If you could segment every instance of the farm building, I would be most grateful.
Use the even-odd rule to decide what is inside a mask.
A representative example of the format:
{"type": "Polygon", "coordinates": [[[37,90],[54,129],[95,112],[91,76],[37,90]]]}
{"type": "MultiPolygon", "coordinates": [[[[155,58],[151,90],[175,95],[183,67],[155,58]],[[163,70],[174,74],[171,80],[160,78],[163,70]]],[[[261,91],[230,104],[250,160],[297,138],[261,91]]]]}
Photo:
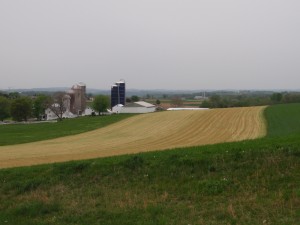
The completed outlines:
{"type": "Polygon", "coordinates": [[[118,82],[111,86],[111,107],[113,107],[119,104],[125,105],[125,101],[126,91],[125,82],[126,81],[122,80],[118,82]]]}
{"type": "Polygon", "coordinates": [[[146,113],[155,112],[156,108],[156,106],[146,102],[142,101],[140,101],[136,102],[130,103],[124,106],[125,105],[120,104],[116,105],[112,108],[112,112],[115,113],[146,113]]]}
{"type": "Polygon", "coordinates": [[[210,108],[168,108],[167,111],[172,111],[187,110],[207,110],[210,108]]]}
{"type": "MultiPolygon", "coordinates": [[[[64,110],[63,111],[62,118],[72,118],[80,116],[90,115],[95,111],[89,107],[86,106],[86,86],[84,83],[80,82],[80,83],[73,85],[71,89],[67,91],[65,95],[63,97],[63,106],[64,110]]],[[[47,120],[53,120],[58,118],[55,112],[53,111],[60,112],[60,106],[57,102],[51,106],[51,107],[46,109],[45,112],[44,118],[47,120]]]]}
{"type": "MultiPolygon", "coordinates": [[[[58,118],[58,117],[54,112],[52,109],[48,108],[45,111],[45,119],[48,120],[54,120],[58,118]]],[[[68,110],[64,112],[63,111],[62,118],[74,118],[78,116],[76,115],[75,115],[71,112],[68,110]]],[[[55,105],[55,104],[51,107],[54,107],[55,109],[55,107],[59,108],[60,107],[55,105]]]]}
{"type": "MultiPolygon", "coordinates": [[[[58,119],[58,116],[51,110],[53,109],[48,108],[45,110],[45,114],[44,119],[47,120],[54,120],[58,119]]],[[[71,110],[67,110],[62,114],[62,118],[74,118],[79,116],[80,115],[73,114],[73,113],[69,111],[71,110]]],[[[81,115],[82,116],[87,116],[91,115],[96,112],[90,107],[87,107],[81,115]]]]}
{"type": "Polygon", "coordinates": [[[86,86],[84,83],[80,82],[80,83],[73,85],[71,89],[67,91],[67,93],[70,97],[68,108],[69,111],[76,115],[82,115],[84,112],[86,108],[86,86]]]}

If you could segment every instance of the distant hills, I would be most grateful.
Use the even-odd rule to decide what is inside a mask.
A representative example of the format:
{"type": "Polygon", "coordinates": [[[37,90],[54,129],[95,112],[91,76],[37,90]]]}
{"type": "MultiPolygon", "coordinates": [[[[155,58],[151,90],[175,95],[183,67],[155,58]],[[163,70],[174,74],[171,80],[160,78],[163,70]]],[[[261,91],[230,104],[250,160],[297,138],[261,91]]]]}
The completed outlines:
{"type": "MultiPolygon", "coordinates": [[[[151,89],[147,90],[137,89],[126,89],[126,94],[131,95],[136,95],[141,96],[149,94],[160,94],[158,93],[165,94],[185,94],[198,93],[203,92],[204,90],[177,90],[157,89],[151,89]]],[[[0,91],[9,92],[19,92],[23,93],[34,92],[38,93],[41,92],[51,92],[66,91],[70,89],[70,87],[51,87],[47,88],[38,88],[24,89],[20,89],[0,90],[0,91]]],[[[110,94],[110,89],[105,89],[107,90],[102,89],[88,88],[87,86],[87,93],[96,94],[110,94]]],[[[210,90],[209,91],[213,91],[215,90],[210,90]]]]}
{"type": "MultiPolygon", "coordinates": [[[[170,95],[168,96],[177,95],[202,95],[203,92],[210,93],[225,94],[225,95],[229,93],[240,94],[258,93],[263,94],[261,93],[270,94],[276,92],[300,92],[300,89],[288,90],[290,89],[284,89],[262,90],[237,90],[231,89],[225,90],[212,90],[214,89],[206,90],[179,90],[157,89],[150,89],[146,90],[138,89],[126,89],[126,95],[129,96],[136,95],[141,97],[144,96],[157,96],[170,95]]],[[[24,89],[20,89],[0,90],[0,91],[5,92],[18,92],[26,94],[49,93],[61,91],[66,91],[70,89],[70,87],[51,87],[47,88],[38,88],[24,89]]],[[[91,94],[95,95],[99,94],[110,95],[110,90],[108,89],[105,90],[103,89],[87,88],[87,94],[91,94]]]]}

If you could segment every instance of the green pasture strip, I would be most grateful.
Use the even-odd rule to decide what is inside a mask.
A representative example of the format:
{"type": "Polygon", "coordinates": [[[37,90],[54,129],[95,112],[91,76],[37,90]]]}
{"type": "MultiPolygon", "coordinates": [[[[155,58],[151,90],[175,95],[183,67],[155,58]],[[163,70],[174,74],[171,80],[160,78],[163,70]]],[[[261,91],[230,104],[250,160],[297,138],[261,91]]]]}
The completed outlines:
{"type": "Polygon", "coordinates": [[[62,121],[55,123],[24,124],[20,124],[14,125],[15,124],[7,125],[0,125],[0,146],[18,144],[44,140],[56,138],[71,135],[77,134],[85,132],[104,127],[111,124],[133,116],[133,114],[115,114],[117,115],[105,116],[96,116],[80,117],[72,119],[65,119],[62,121]]]}
{"type": "Polygon", "coordinates": [[[267,120],[268,129],[267,132],[267,136],[270,137],[277,137],[289,135],[299,135],[300,133],[300,104],[298,103],[296,104],[285,104],[275,105],[268,107],[265,111],[265,116],[267,120]]]}
{"type": "MultiPolygon", "coordinates": [[[[87,224],[124,225],[215,224],[260,224],[289,225],[300,224],[300,134],[294,129],[286,129],[286,134],[276,135],[255,140],[187,148],[180,148],[172,150],[137,154],[97,159],[0,170],[0,224],[19,225],[47,225],[51,224],[72,225],[87,224]]],[[[278,123],[270,120],[282,108],[275,106],[271,106],[266,113],[267,124],[278,123]]],[[[287,111],[294,109],[295,105],[286,105],[287,111]]],[[[284,120],[289,113],[278,118],[284,120]]],[[[279,124],[276,129],[280,129],[279,124]]]]}
{"type": "Polygon", "coordinates": [[[10,169],[0,170],[0,224],[94,224],[138,224],[156,225],[161,224],[279,224],[297,224],[300,218],[300,178],[300,143],[290,145],[286,143],[280,144],[265,138],[260,140],[181,149],[107,158],[10,169]]]}

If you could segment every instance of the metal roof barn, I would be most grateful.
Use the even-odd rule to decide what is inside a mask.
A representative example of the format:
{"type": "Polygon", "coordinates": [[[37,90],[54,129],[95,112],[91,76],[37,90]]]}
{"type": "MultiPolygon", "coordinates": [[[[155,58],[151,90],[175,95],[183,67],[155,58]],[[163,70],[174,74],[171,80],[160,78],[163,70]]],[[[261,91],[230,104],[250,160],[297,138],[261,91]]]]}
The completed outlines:
{"type": "Polygon", "coordinates": [[[119,104],[113,107],[112,110],[113,113],[146,113],[155,112],[156,108],[156,106],[152,104],[143,101],[140,101],[136,102],[130,103],[124,106],[121,104],[119,104]]]}

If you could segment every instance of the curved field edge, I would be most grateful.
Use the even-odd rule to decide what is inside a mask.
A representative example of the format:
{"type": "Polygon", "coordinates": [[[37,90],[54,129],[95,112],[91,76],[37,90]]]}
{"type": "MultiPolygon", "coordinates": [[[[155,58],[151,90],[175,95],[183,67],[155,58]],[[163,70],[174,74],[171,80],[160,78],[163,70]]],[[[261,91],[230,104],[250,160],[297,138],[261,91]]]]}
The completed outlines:
{"type": "Polygon", "coordinates": [[[251,107],[247,108],[241,108],[219,109],[200,111],[186,111],[164,112],[135,116],[103,128],[77,135],[51,140],[12,146],[4,146],[0,147],[0,167],[11,167],[63,161],[76,160],[142,152],[182,147],[194,146],[259,138],[265,135],[266,129],[263,117],[263,113],[264,107],[251,107]]]}
{"type": "Polygon", "coordinates": [[[120,121],[127,118],[133,116],[133,114],[117,114],[119,115],[103,116],[96,116],[80,117],[72,119],[65,119],[62,121],[56,123],[52,123],[26,124],[18,124],[0,125],[0,146],[11,145],[33,142],[52,139],[78,134],[101,128],[120,121]]]}
{"type": "MultiPolygon", "coordinates": [[[[6,224],[112,224],[142,224],[146,225],[167,224],[284,224],[298,224],[300,217],[300,153],[300,134],[291,132],[290,135],[281,135],[281,137],[267,137],[255,140],[228,143],[197,147],[181,148],[172,150],[119,156],[97,159],[10,169],[0,169],[0,221],[6,224]]],[[[278,110],[275,106],[269,111],[270,115],[278,110]]],[[[268,124],[273,122],[267,116],[268,124]]],[[[284,116],[279,119],[285,120],[284,116]]]]}

